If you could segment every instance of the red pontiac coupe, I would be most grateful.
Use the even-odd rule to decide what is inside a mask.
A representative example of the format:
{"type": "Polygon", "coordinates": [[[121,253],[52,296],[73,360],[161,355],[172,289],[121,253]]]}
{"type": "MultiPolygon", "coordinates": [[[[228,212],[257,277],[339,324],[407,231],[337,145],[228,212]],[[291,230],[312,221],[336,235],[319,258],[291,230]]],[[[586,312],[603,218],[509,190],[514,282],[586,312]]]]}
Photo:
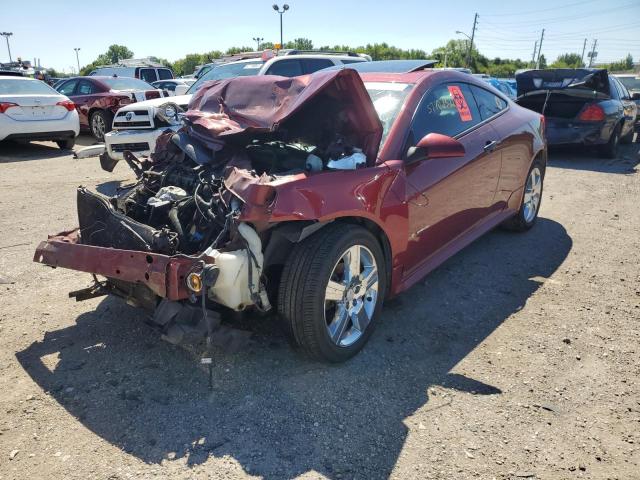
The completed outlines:
{"type": "Polygon", "coordinates": [[[164,134],[150,160],[141,160],[129,153],[124,157],[139,180],[110,198],[82,187],[78,189],[79,229],[54,235],[38,246],[34,260],[47,265],[75,269],[105,277],[87,289],[72,294],[81,299],[107,294],[119,295],[132,303],[152,310],[155,323],[172,343],[227,335],[229,326],[220,324],[219,308],[276,310],[293,341],[314,358],[332,362],[346,361],[362,348],[374,329],[384,299],[402,292],[476,238],[500,224],[519,232],[533,227],[538,213],[547,158],[543,117],[516,104],[484,82],[461,72],[431,70],[418,63],[367,62],[368,73],[346,68],[299,77],[257,76],[214,81],[195,94],[186,112],[180,113],[177,105],[164,109],[181,116],[183,128],[164,134]]]}
{"type": "Polygon", "coordinates": [[[162,90],[156,88],[144,81],[135,78],[112,76],[86,76],[82,77],[73,77],[58,83],[55,88],[59,92],[70,98],[76,105],[80,121],[80,127],[84,130],[89,130],[96,139],[103,141],[105,133],[111,131],[114,116],[121,107],[132,103],[165,96],[162,90]]]}

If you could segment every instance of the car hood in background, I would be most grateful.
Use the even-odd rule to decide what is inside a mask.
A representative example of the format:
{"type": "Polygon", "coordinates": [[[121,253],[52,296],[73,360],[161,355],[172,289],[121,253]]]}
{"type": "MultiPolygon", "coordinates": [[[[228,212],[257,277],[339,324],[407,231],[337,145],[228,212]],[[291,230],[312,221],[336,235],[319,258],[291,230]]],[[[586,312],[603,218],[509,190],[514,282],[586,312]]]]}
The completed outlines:
{"type": "Polygon", "coordinates": [[[181,96],[165,97],[141,101],[124,106],[118,111],[132,111],[138,109],[141,107],[157,107],[169,103],[173,103],[179,105],[187,105],[191,99],[192,95],[183,95],[181,96]]]}
{"type": "Polygon", "coordinates": [[[305,130],[296,122],[288,122],[295,114],[305,115],[301,118],[315,118],[318,125],[325,129],[333,129],[336,134],[348,134],[353,140],[355,145],[361,148],[371,164],[375,162],[382,134],[382,125],[359,74],[350,68],[336,71],[320,71],[311,75],[289,78],[269,75],[239,77],[211,82],[201,87],[191,100],[185,119],[195,137],[210,143],[243,135],[264,134],[284,130],[302,140],[308,140],[322,132],[305,130]],[[324,96],[322,103],[316,100],[320,94],[324,96]],[[332,109],[330,105],[339,105],[340,110],[332,109]],[[340,132],[337,125],[345,126],[340,132]]]}
{"type": "Polygon", "coordinates": [[[610,94],[607,70],[601,69],[597,70],[591,69],[548,69],[546,70],[529,70],[516,74],[517,89],[519,97],[526,95],[550,91],[573,91],[577,93],[590,94],[598,98],[609,98],[610,94]]]}

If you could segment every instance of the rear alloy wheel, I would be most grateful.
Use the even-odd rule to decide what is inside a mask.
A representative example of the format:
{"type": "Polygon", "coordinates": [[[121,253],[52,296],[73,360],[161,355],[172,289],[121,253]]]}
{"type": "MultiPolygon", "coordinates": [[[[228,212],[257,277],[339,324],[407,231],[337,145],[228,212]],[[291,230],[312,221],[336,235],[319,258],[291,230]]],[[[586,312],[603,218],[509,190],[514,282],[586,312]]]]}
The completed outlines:
{"type": "Polygon", "coordinates": [[[599,146],[599,153],[602,157],[612,159],[616,158],[618,153],[618,149],[620,141],[621,125],[617,125],[611,135],[609,141],[605,144],[599,146]]]}
{"type": "Polygon", "coordinates": [[[60,149],[65,150],[72,150],[75,145],[75,138],[69,138],[71,139],[59,140],[55,142],[60,149]]]}
{"type": "Polygon", "coordinates": [[[525,231],[530,229],[535,223],[537,219],[542,197],[544,177],[544,168],[541,162],[536,159],[530,169],[527,178],[520,208],[516,215],[503,223],[504,227],[510,230],[519,231],[525,231]]]}
{"type": "Polygon", "coordinates": [[[386,283],[384,258],[379,242],[368,230],[358,226],[335,222],[296,245],[284,269],[280,286],[278,304],[286,329],[294,342],[313,358],[329,362],[342,362],[354,356],[365,344],[372,332],[385,294],[386,283]]]}
{"type": "Polygon", "coordinates": [[[102,110],[98,110],[93,112],[90,118],[90,126],[92,135],[99,140],[103,142],[105,133],[111,131],[112,123],[112,116],[109,112],[102,110]]]}

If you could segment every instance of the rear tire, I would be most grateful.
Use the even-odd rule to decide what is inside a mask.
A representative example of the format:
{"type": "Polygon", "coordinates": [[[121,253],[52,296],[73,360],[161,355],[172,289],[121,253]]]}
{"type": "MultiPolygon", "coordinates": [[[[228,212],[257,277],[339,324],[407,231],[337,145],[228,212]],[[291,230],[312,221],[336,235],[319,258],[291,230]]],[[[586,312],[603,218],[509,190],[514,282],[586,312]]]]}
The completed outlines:
{"type": "Polygon", "coordinates": [[[112,126],[113,116],[110,111],[101,110],[97,110],[92,113],[89,120],[90,129],[92,134],[96,139],[100,141],[104,141],[104,134],[112,130],[112,126]]]}
{"type": "Polygon", "coordinates": [[[363,227],[336,222],[319,231],[296,245],[284,268],[279,288],[278,307],[284,327],[294,344],[300,347],[308,355],[317,360],[334,363],[347,361],[361,350],[373,332],[386,291],[386,269],[382,248],[374,235],[363,227]]]}
{"type": "Polygon", "coordinates": [[[620,139],[620,143],[623,144],[629,144],[633,143],[634,133],[634,128],[632,127],[628,133],[622,137],[620,139]]]}
{"type": "Polygon", "coordinates": [[[72,139],[58,140],[55,142],[60,149],[65,150],[71,150],[74,148],[75,144],[75,138],[70,138],[72,139]]]}
{"type": "Polygon", "coordinates": [[[599,153],[601,157],[606,158],[613,159],[617,157],[618,152],[618,148],[620,141],[621,126],[622,125],[618,124],[613,131],[609,140],[607,143],[598,147],[599,153]]]}
{"type": "Polygon", "coordinates": [[[528,230],[533,227],[537,219],[539,210],[541,204],[545,171],[543,162],[539,159],[535,159],[528,173],[522,200],[517,214],[503,223],[502,227],[508,230],[523,232],[528,230]]]}

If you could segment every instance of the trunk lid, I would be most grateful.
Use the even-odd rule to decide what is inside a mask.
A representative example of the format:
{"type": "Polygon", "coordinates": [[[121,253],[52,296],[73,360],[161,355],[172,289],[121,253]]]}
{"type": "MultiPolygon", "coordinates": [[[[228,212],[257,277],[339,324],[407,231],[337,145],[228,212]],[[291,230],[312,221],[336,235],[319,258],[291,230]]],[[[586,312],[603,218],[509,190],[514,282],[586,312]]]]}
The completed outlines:
{"type": "Polygon", "coordinates": [[[16,121],[30,121],[53,120],[62,119],[67,115],[68,111],[64,106],[56,105],[57,103],[65,100],[66,98],[56,94],[48,95],[32,95],[27,94],[23,95],[9,95],[0,97],[0,101],[15,103],[19,107],[12,107],[6,110],[5,114],[12,119],[16,121]]]}
{"type": "Polygon", "coordinates": [[[529,70],[516,74],[518,98],[535,94],[551,92],[561,92],[565,94],[600,99],[610,98],[610,94],[607,70],[601,69],[549,69],[547,70],[529,70]]]}
{"type": "Polygon", "coordinates": [[[351,68],[333,71],[320,71],[311,75],[289,78],[277,76],[247,76],[215,81],[203,86],[192,98],[185,116],[191,135],[212,146],[227,141],[249,139],[253,136],[275,133],[317,145],[330,136],[343,135],[364,151],[370,166],[375,163],[382,134],[382,125],[359,74],[351,68]]]}

